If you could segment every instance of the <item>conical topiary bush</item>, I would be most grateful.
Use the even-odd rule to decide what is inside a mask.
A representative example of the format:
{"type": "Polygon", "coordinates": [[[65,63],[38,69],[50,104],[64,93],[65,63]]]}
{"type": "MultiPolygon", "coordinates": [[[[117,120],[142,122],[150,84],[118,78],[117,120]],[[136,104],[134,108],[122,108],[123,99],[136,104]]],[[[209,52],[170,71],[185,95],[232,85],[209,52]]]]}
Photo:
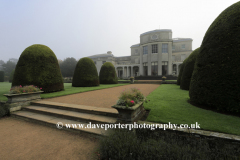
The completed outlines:
{"type": "Polygon", "coordinates": [[[185,59],[181,65],[180,69],[177,80],[177,85],[180,85],[181,83],[182,74],[185,66],[185,65],[184,61],[185,63],[187,59],[185,59]]]}
{"type": "Polygon", "coordinates": [[[78,62],[75,68],[72,82],[72,86],[75,87],[84,87],[99,86],[99,79],[96,66],[95,65],[92,59],[85,57],[86,58],[81,58],[78,62]]]}
{"type": "Polygon", "coordinates": [[[42,88],[42,91],[47,92],[59,91],[64,89],[62,76],[60,70],[56,56],[52,50],[48,47],[44,45],[39,44],[35,44],[26,48],[22,53],[16,66],[13,78],[12,85],[12,86],[16,86],[23,85],[21,86],[30,85],[34,85],[42,88]]]}
{"type": "Polygon", "coordinates": [[[105,62],[102,66],[100,70],[100,76],[99,74],[100,84],[116,84],[118,83],[118,79],[116,73],[115,68],[111,62],[105,62]]]}
{"type": "Polygon", "coordinates": [[[210,26],[205,35],[199,51],[195,65],[190,85],[189,95],[192,102],[200,104],[223,111],[240,112],[240,64],[239,66],[240,58],[240,2],[237,2],[226,9],[216,18],[210,26]]]}
{"type": "Polygon", "coordinates": [[[15,68],[11,73],[9,78],[9,82],[12,82],[15,70],[15,68]]]}

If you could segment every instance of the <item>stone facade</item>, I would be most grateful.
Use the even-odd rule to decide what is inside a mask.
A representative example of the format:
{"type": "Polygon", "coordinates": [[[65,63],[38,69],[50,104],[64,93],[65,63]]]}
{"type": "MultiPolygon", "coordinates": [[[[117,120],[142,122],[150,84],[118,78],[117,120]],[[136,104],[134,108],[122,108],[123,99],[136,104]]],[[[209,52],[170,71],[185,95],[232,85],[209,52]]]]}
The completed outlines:
{"type": "Polygon", "coordinates": [[[182,63],[192,52],[192,38],[172,38],[172,31],[169,29],[158,29],[160,30],[155,30],[144,33],[140,35],[140,43],[131,46],[131,55],[122,57],[115,57],[110,50],[105,54],[101,54],[89,56],[95,63],[99,74],[101,67],[103,63],[107,62],[111,62],[115,66],[116,72],[118,77],[125,78],[140,76],[140,75],[145,76],[177,75],[178,75],[182,63]]]}

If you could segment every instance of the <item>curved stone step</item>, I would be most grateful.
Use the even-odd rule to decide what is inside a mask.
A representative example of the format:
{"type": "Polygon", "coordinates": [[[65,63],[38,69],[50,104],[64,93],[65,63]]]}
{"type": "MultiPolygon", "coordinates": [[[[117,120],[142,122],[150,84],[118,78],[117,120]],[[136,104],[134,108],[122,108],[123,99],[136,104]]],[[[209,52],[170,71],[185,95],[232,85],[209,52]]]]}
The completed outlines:
{"type": "Polygon", "coordinates": [[[65,110],[52,108],[39,106],[28,106],[21,109],[36,113],[53,116],[55,117],[68,119],[71,120],[83,122],[88,123],[88,122],[95,123],[95,124],[98,123],[102,124],[106,123],[111,124],[116,122],[117,120],[117,116],[116,118],[112,117],[109,117],[101,115],[91,114],[87,113],[83,113],[72,111],[65,110]]]}
{"type": "Polygon", "coordinates": [[[42,101],[39,101],[31,102],[31,105],[35,105],[39,106],[48,107],[59,109],[70,111],[74,111],[84,113],[89,113],[94,114],[107,116],[116,117],[118,116],[118,111],[115,109],[111,108],[107,108],[97,107],[81,105],[71,104],[63,103],[53,102],[41,100],[42,101]]]}
{"type": "Polygon", "coordinates": [[[108,131],[100,128],[87,128],[87,125],[89,125],[89,123],[81,123],[77,121],[69,120],[61,118],[58,118],[53,116],[45,115],[37,113],[26,111],[19,111],[17,112],[13,112],[11,115],[11,116],[19,118],[33,122],[36,122],[40,124],[50,126],[54,128],[56,128],[58,127],[64,130],[80,133],[82,133],[82,132],[98,136],[106,136],[108,131]],[[66,128],[66,124],[74,124],[84,125],[84,127],[83,128],[77,127],[78,128],[74,127],[74,129],[71,125],[71,128],[67,127],[66,128]],[[63,125],[63,127],[61,128],[61,126],[60,121],[63,125]],[[58,125],[56,124],[59,123],[60,125],[58,125]]]}

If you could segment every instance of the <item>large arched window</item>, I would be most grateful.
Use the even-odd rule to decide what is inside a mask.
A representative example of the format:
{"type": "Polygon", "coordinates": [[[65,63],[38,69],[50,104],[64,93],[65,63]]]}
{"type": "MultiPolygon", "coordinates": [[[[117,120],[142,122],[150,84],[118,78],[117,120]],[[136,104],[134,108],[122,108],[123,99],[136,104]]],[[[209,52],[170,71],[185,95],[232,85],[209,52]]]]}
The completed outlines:
{"type": "Polygon", "coordinates": [[[148,74],[148,63],[143,63],[143,66],[144,76],[147,76],[148,74]]]}
{"type": "Polygon", "coordinates": [[[152,71],[151,75],[156,76],[158,75],[158,62],[152,62],[151,65],[151,73],[152,71]]]}
{"type": "Polygon", "coordinates": [[[162,74],[163,76],[167,75],[168,69],[168,62],[167,61],[163,61],[162,64],[162,74]]]}

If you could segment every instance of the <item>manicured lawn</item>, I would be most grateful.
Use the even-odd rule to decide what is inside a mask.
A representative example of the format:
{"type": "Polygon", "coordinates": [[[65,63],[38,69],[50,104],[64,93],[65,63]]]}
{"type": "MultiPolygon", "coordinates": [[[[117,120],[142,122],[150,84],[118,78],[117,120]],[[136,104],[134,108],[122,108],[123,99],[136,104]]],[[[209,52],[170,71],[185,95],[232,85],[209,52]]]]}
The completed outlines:
{"type": "Polygon", "coordinates": [[[147,96],[147,98],[150,102],[144,104],[144,107],[151,110],[147,119],[147,121],[162,123],[166,123],[179,124],[189,124],[187,125],[198,123],[201,129],[225,133],[240,135],[240,126],[239,128],[240,121],[240,117],[226,115],[203,109],[193,106],[186,101],[189,99],[189,92],[185,90],[181,90],[178,85],[174,84],[162,84],[160,86],[147,96]]]}
{"type": "MultiPolygon", "coordinates": [[[[101,84],[100,86],[92,87],[72,87],[72,83],[64,83],[64,91],[56,92],[51,93],[41,94],[41,98],[48,98],[61,96],[66,95],[77,93],[79,93],[89,91],[102,89],[107,88],[115,87],[120,86],[127,85],[130,83],[118,84],[109,84],[111,85],[105,84],[101,84]]],[[[7,101],[7,98],[4,96],[2,95],[8,93],[11,87],[11,83],[7,82],[0,82],[0,101],[7,101]]]]}
{"type": "Polygon", "coordinates": [[[177,82],[177,80],[164,80],[166,81],[170,81],[177,82]]]}
{"type": "Polygon", "coordinates": [[[0,82],[0,101],[7,101],[8,100],[7,97],[6,97],[2,95],[8,93],[11,87],[11,83],[7,82],[0,82]]]}

